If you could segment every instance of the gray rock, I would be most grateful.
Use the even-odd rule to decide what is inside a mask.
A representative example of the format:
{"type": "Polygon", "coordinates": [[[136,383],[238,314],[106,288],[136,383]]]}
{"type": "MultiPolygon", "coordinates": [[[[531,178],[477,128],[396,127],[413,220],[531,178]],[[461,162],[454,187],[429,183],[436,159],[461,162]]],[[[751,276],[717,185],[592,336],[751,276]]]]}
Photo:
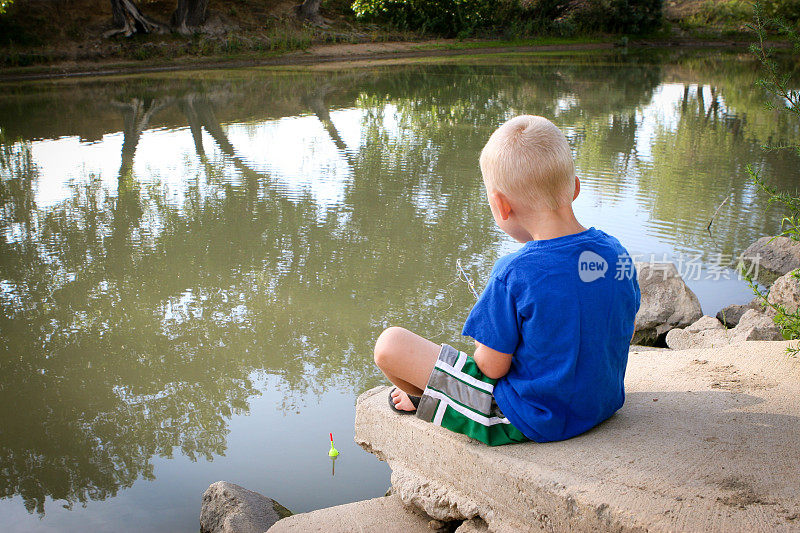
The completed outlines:
{"type": "Polygon", "coordinates": [[[795,313],[800,307],[800,280],[795,276],[797,272],[789,272],[776,280],[770,289],[768,297],[768,301],[773,304],[782,306],[788,313],[795,313]]]}
{"type": "Polygon", "coordinates": [[[723,324],[713,317],[705,316],[687,328],[678,328],[670,330],[667,334],[665,340],[668,347],[675,350],[681,350],[702,347],[712,347],[730,344],[731,332],[725,328],[723,324]]]}
{"type": "Polygon", "coordinates": [[[729,328],[734,328],[738,324],[740,319],[747,311],[752,309],[757,310],[762,310],[761,299],[757,297],[746,304],[738,304],[730,305],[722,309],[716,314],[716,318],[729,328]]]}
{"type": "Polygon", "coordinates": [[[647,351],[651,352],[656,351],[669,351],[669,348],[665,347],[646,346],[642,345],[630,345],[629,351],[636,352],[640,352],[647,351]]]}
{"type": "Polygon", "coordinates": [[[759,310],[750,309],[743,315],[736,328],[728,329],[716,318],[705,316],[687,328],[677,328],[669,331],[666,336],[666,342],[669,348],[676,350],[717,347],[729,344],[757,340],[775,341],[783,339],[771,316],[759,310]]]}
{"type": "Polygon", "coordinates": [[[685,328],[686,331],[691,332],[697,332],[705,330],[721,330],[726,328],[717,318],[706,315],[703,315],[700,319],[693,323],[689,326],[685,328]]]}
{"type": "Polygon", "coordinates": [[[481,514],[479,504],[457,490],[453,490],[430,483],[414,468],[406,468],[406,465],[389,463],[392,469],[391,480],[395,493],[407,504],[421,509],[433,518],[445,522],[470,519],[481,514]]]}
{"type": "Polygon", "coordinates": [[[717,318],[705,315],[686,328],[678,328],[670,330],[667,334],[665,340],[669,348],[674,349],[688,349],[700,346],[711,346],[729,343],[728,338],[728,333],[725,327],[717,318]]]}
{"type": "Polygon", "coordinates": [[[472,518],[474,519],[463,521],[455,531],[455,533],[488,533],[488,526],[485,521],[480,518],[472,518]]]}
{"type": "Polygon", "coordinates": [[[702,315],[700,303],[696,296],[687,286],[672,263],[637,263],[636,267],[641,294],[641,305],[635,321],[635,333],[631,344],[653,345],[671,329],[686,327],[699,319],[702,315]]]}
{"type": "Polygon", "coordinates": [[[433,531],[443,531],[447,526],[447,522],[440,521],[440,520],[433,519],[428,522],[428,528],[433,531]]]}
{"type": "Polygon", "coordinates": [[[771,341],[784,340],[778,328],[774,322],[772,316],[760,311],[754,310],[749,310],[744,314],[736,327],[732,331],[731,342],[741,342],[750,340],[771,341]]]}
{"type": "Polygon", "coordinates": [[[740,266],[751,271],[757,280],[767,285],[771,283],[777,278],[786,274],[792,270],[800,268],[800,243],[789,238],[781,236],[775,237],[762,237],[748,247],[742,254],[740,258],[740,266]]]}
{"type": "Polygon", "coordinates": [[[201,533],[263,533],[282,518],[292,513],[273,500],[262,495],[226,481],[219,481],[210,485],[203,495],[200,519],[200,527],[201,533]]]}

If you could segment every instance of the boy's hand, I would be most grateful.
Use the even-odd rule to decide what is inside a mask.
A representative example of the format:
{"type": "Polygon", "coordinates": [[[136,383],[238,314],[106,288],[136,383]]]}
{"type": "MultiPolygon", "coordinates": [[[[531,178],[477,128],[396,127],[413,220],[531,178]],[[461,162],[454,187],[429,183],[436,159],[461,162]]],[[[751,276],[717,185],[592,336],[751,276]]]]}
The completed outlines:
{"type": "Polygon", "coordinates": [[[497,379],[507,374],[510,368],[512,355],[497,351],[474,340],[476,348],[473,357],[478,367],[484,375],[493,379],[497,379]]]}

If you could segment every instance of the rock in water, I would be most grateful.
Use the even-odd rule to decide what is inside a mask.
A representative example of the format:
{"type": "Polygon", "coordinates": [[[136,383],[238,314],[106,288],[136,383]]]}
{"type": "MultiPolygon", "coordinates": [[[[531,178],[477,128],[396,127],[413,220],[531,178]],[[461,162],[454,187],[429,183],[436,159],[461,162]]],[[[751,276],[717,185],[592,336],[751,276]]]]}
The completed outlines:
{"type": "Polygon", "coordinates": [[[686,327],[702,317],[701,307],[698,299],[681,278],[674,264],[670,263],[636,263],[637,274],[641,293],[641,305],[635,321],[635,333],[632,344],[653,345],[672,329],[686,327]]]}
{"type": "Polygon", "coordinates": [[[264,533],[279,520],[292,513],[273,500],[262,495],[226,481],[219,481],[210,485],[203,495],[200,519],[200,527],[201,533],[264,533]]]}
{"type": "Polygon", "coordinates": [[[776,280],[770,289],[768,297],[768,301],[774,305],[780,305],[789,313],[795,313],[800,307],[800,280],[796,276],[797,272],[789,272],[776,280]]]}
{"type": "Polygon", "coordinates": [[[789,238],[781,236],[775,237],[762,237],[748,247],[742,254],[740,258],[740,263],[743,268],[750,271],[757,280],[765,284],[769,284],[777,278],[784,275],[793,270],[800,268],[800,243],[789,238]]]}
{"type": "Polygon", "coordinates": [[[756,297],[747,304],[738,304],[730,305],[722,309],[717,313],[716,318],[726,326],[729,328],[733,328],[737,326],[742,316],[749,310],[762,310],[761,302],[760,298],[756,297]]]}

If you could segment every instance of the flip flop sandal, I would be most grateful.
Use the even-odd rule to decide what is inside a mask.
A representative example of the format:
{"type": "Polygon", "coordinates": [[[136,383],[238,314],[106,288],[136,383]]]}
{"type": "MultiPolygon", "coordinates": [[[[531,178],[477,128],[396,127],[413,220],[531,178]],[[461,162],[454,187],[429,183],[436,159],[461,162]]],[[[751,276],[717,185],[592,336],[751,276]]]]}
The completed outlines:
{"type": "MultiPolygon", "coordinates": [[[[396,389],[395,387],[389,392],[388,399],[391,409],[400,414],[409,415],[413,415],[417,411],[410,411],[399,409],[396,407],[393,401],[392,394],[396,389]]],[[[421,399],[420,397],[409,395],[409,398],[416,409],[418,407],[421,399]]]]}

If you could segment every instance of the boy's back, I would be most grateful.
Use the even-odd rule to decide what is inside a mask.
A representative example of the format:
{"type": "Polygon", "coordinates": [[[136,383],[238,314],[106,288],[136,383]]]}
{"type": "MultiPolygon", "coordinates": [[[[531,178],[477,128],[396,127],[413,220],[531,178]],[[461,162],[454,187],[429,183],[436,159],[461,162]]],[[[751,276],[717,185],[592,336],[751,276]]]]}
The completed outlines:
{"type": "Polygon", "coordinates": [[[462,333],[497,351],[513,354],[509,372],[497,382],[494,393],[498,405],[510,422],[530,439],[541,442],[570,438],[587,430],[609,417],[622,406],[624,399],[623,381],[635,315],[639,308],[640,295],[634,269],[625,250],[615,238],[593,228],[581,232],[551,239],[529,241],[519,251],[499,259],[484,292],[465,323],[462,333]]]}
{"type": "Polygon", "coordinates": [[[585,431],[612,415],[624,402],[623,383],[629,345],[640,300],[638,284],[628,254],[615,238],[593,228],[587,230],[576,218],[571,205],[580,193],[580,181],[576,175],[570,146],[562,131],[544,117],[524,115],[510,119],[493,132],[482,151],[479,160],[489,206],[498,228],[524,245],[521,250],[498,261],[485,289],[465,323],[463,334],[475,338],[475,350],[472,357],[445,344],[441,346],[403,328],[387,328],[377,339],[374,352],[376,364],[398,388],[390,392],[389,405],[398,412],[416,412],[418,417],[492,445],[534,440],[542,442],[569,438],[585,431]]]}

